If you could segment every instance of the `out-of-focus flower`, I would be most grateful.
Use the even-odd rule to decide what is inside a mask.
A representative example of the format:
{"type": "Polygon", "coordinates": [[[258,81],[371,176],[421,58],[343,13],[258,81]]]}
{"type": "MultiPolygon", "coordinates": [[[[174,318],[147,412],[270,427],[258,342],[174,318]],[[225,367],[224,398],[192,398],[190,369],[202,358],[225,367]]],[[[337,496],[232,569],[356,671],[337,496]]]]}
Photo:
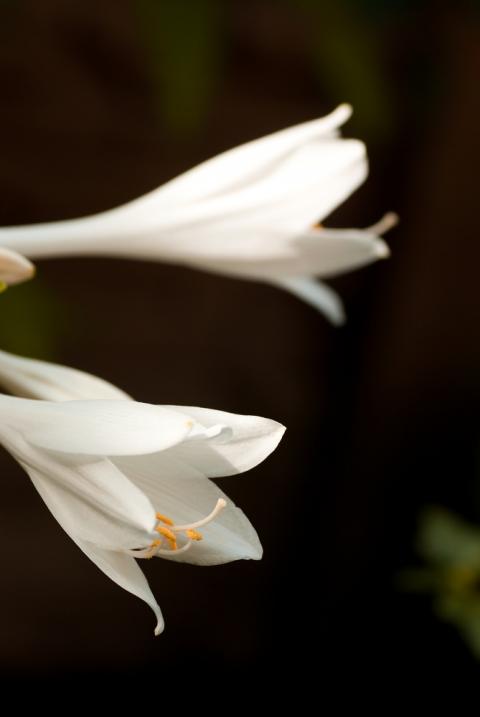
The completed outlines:
{"type": "Polygon", "coordinates": [[[260,559],[262,551],[258,536],[247,518],[207,476],[213,478],[245,472],[264,460],[275,448],[283,435],[284,427],[274,421],[254,416],[244,416],[195,407],[154,406],[123,399],[124,393],[112,386],[94,377],[75,370],[11,356],[1,353],[0,380],[15,390],[42,398],[54,395],[68,399],[68,379],[70,375],[71,394],[77,398],[82,389],[91,399],[110,394],[112,400],[66,400],[59,402],[0,396],[0,441],[24,468],[53,515],[84,553],[112,580],[150,605],[157,618],[156,635],[163,631],[163,621],[159,607],[136,560],[155,556],[202,565],[214,565],[241,559],[260,559]],[[16,380],[12,379],[15,364],[19,368],[16,380]]]}
{"type": "Polygon", "coordinates": [[[36,258],[75,255],[110,255],[177,263],[243,278],[264,281],[288,289],[325,313],[333,322],[340,323],[343,317],[341,302],[332,290],[317,282],[313,277],[328,277],[366,265],[390,253],[380,236],[397,221],[391,214],[367,230],[325,228],[318,224],[350,195],[365,179],[368,172],[365,147],[361,141],[339,137],[338,129],[351,115],[351,106],[341,105],[328,116],[289,128],[235,148],[203,163],[152,192],[121,207],[92,216],[68,221],[4,228],[0,232],[2,244],[36,258]]]}
{"type": "Polygon", "coordinates": [[[0,247],[0,291],[4,291],[9,285],[23,282],[33,277],[35,273],[35,267],[30,261],[20,254],[4,247],[0,247]]]}

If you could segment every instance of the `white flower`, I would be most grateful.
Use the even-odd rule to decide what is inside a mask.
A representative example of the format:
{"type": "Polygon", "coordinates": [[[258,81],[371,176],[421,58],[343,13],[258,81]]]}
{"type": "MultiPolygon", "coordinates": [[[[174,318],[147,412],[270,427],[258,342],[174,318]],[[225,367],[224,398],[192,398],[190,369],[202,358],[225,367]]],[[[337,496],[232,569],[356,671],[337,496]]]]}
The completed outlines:
{"type": "Polygon", "coordinates": [[[395,223],[395,215],[387,215],[384,220],[364,231],[326,229],[317,225],[364,181],[368,172],[365,147],[361,141],[339,138],[337,128],[349,118],[352,108],[343,104],[328,116],[292,127],[233,149],[205,162],[148,194],[121,207],[86,218],[28,226],[4,228],[0,232],[0,242],[33,257],[101,254],[172,262],[243,278],[265,281],[288,289],[323,311],[337,324],[343,317],[341,303],[333,292],[315,281],[312,277],[327,277],[365,265],[388,255],[388,248],[378,236],[395,223]]]}
{"type": "Polygon", "coordinates": [[[27,280],[33,277],[35,273],[35,267],[30,261],[20,254],[0,246],[0,291],[6,289],[8,285],[19,283],[27,280]]]}
{"type": "Polygon", "coordinates": [[[159,607],[136,560],[155,556],[202,565],[213,565],[240,559],[260,559],[262,551],[257,534],[246,517],[207,476],[215,478],[244,472],[258,464],[275,449],[284,432],[283,426],[271,420],[253,416],[244,416],[196,407],[154,406],[121,399],[124,393],[110,386],[110,401],[97,398],[109,393],[106,382],[75,370],[12,356],[2,352],[0,356],[0,381],[21,392],[42,398],[53,395],[68,398],[69,375],[72,394],[76,398],[81,391],[94,400],[52,402],[0,395],[0,441],[24,468],[53,515],[84,553],[112,580],[150,605],[157,618],[156,635],[163,631],[163,621],[159,607]]]}

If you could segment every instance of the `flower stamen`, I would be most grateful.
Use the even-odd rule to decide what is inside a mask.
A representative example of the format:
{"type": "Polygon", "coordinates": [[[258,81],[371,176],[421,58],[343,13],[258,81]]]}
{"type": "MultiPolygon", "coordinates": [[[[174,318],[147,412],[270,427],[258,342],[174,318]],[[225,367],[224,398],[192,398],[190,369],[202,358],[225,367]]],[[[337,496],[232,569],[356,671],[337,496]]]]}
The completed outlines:
{"type": "Polygon", "coordinates": [[[195,529],[209,523],[225,508],[227,504],[225,500],[221,498],[217,502],[213,510],[205,517],[190,524],[176,525],[169,517],[156,512],[156,519],[165,525],[158,525],[153,529],[161,536],[152,541],[148,548],[131,550],[125,550],[124,552],[136,558],[144,558],[149,559],[155,556],[162,555],[170,557],[185,552],[190,549],[193,542],[202,541],[203,535],[195,529]],[[179,547],[177,541],[177,533],[184,533],[187,539],[185,543],[179,547]]]}
{"type": "Polygon", "coordinates": [[[202,534],[194,530],[190,529],[189,529],[185,531],[185,532],[188,538],[193,541],[199,541],[203,539],[203,538],[202,534]]]}
{"type": "Polygon", "coordinates": [[[388,212],[376,223],[366,228],[367,232],[378,235],[382,235],[387,232],[398,224],[399,218],[397,214],[393,212],[388,212]]]}
{"type": "Polygon", "coordinates": [[[172,550],[177,550],[177,543],[175,534],[168,528],[162,526],[158,526],[154,529],[167,540],[172,550]]]}
{"type": "Polygon", "coordinates": [[[220,498],[217,502],[214,508],[211,513],[204,518],[195,522],[189,524],[179,525],[173,524],[170,529],[174,532],[184,532],[188,530],[193,530],[209,523],[225,508],[227,504],[224,499],[220,498]]]}

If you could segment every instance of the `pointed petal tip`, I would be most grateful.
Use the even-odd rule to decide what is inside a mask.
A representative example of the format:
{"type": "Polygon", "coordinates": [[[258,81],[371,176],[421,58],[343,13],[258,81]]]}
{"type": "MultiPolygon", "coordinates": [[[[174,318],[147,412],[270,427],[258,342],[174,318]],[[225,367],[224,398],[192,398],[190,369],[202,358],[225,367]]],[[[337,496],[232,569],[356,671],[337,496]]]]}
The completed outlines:
{"type": "Polygon", "coordinates": [[[353,112],[353,108],[351,104],[349,103],[344,102],[337,106],[336,110],[333,111],[344,117],[343,121],[347,121],[351,116],[353,112]]]}
{"type": "Polygon", "coordinates": [[[334,315],[329,316],[328,318],[331,324],[336,327],[339,328],[343,327],[346,323],[347,318],[345,313],[343,309],[342,310],[340,314],[340,312],[334,316],[334,315]]]}
{"type": "Polygon", "coordinates": [[[379,259],[385,259],[391,257],[391,252],[388,246],[385,242],[379,240],[375,243],[374,252],[375,256],[379,259]]]}
{"type": "Polygon", "coordinates": [[[35,274],[35,266],[24,256],[12,250],[0,247],[0,280],[7,285],[20,283],[31,279],[35,274]]]}
{"type": "MultiPolygon", "coordinates": [[[[154,609],[155,615],[157,619],[157,623],[154,632],[154,636],[158,636],[163,633],[165,627],[165,623],[159,607],[156,603],[154,609]]],[[[153,605],[150,606],[153,608],[153,605]]]]}
{"type": "Polygon", "coordinates": [[[161,622],[159,621],[156,626],[154,630],[154,636],[156,637],[163,633],[165,625],[164,624],[163,619],[161,622]]]}
{"type": "Polygon", "coordinates": [[[256,551],[251,555],[250,559],[257,561],[261,560],[263,557],[263,548],[261,544],[260,543],[256,551]]]}

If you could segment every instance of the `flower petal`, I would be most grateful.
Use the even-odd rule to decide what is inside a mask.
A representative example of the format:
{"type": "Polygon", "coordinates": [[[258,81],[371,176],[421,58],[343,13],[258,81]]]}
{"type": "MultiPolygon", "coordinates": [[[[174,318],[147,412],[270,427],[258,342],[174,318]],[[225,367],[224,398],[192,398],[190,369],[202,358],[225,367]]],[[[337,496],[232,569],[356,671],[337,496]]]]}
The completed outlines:
{"type": "Polygon", "coordinates": [[[162,407],[131,401],[114,400],[50,402],[0,396],[0,411],[4,413],[6,423],[21,431],[28,441],[40,447],[60,452],[95,455],[125,455],[147,453],[163,450],[183,440],[192,429],[193,424],[177,413],[162,407]]]}
{"type": "MultiPolygon", "coordinates": [[[[160,609],[150,589],[147,581],[143,573],[133,558],[123,553],[102,548],[80,537],[76,528],[78,521],[75,516],[72,524],[72,506],[69,499],[65,500],[66,493],[59,492],[53,482],[35,470],[28,470],[33,483],[49,509],[65,531],[85,554],[111,579],[123,588],[143,600],[151,607],[157,618],[156,635],[160,634],[163,630],[164,624],[160,609]]],[[[88,514],[86,520],[90,520],[88,514]]]]}
{"type": "Polygon", "coordinates": [[[138,597],[149,605],[158,620],[153,634],[158,635],[164,630],[164,622],[160,608],[156,601],[144,575],[134,558],[119,552],[105,550],[81,540],[73,539],[76,543],[92,562],[108,577],[124,589],[138,597]]]}
{"type": "Polygon", "coordinates": [[[344,104],[325,117],[293,126],[231,149],[206,161],[167,183],[158,189],[122,207],[122,212],[141,212],[156,211],[158,202],[177,203],[182,206],[221,194],[232,193],[257,181],[258,177],[270,172],[275,165],[296,148],[314,140],[330,138],[337,128],[349,119],[352,110],[349,105],[344,104]]]}
{"type": "Polygon", "coordinates": [[[35,267],[28,259],[14,251],[4,248],[0,248],[0,282],[8,285],[22,282],[32,278],[35,273],[35,267]]]}
{"type": "Polygon", "coordinates": [[[276,279],[274,278],[308,276],[331,277],[341,273],[356,269],[389,256],[389,250],[383,240],[366,231],[351,229],[327,229],[321,228],[313,228],[299,236],[294,237],[289,244],[289,254],[279,255],[265,258],[257,257],[255,261],[253,251],[250,260],[237,261],[234,266],[229,262],[228,268],[231,273],[246,274],[252,277],[276,279]]]}
{"type": "Polygon", "coordinates": [[[242,511],[233,504],[218,487],[201,473],[188,464],[170,455],[166,451],[152,456],[120,457],[114,459],[119,468],[148,495],[157,510],[164,515],[168,516],[177,524],[191,523],[203,518],[211,512],[219,498],[227,500],[227,506],[216,518],[201,529],[203,540],[192,545],[191,549],[178,555],[163,556],[175,561],[201,565],[216,565],[240,559],[261,559],[262,549],[256,531],[242,511]]]}
{"type": "Polygon", "coordinates": [[[113,464],[107,460],[78,461],[70,465],[60,463],[55,456],[46,454],[43,458],[32,458],[24,453],[20,458],[15,454],[51,511],[69,535],[107,549],[131,549],[147,547],[152,539],[155,522],[155,512],[149,498],[113,464]]]}
{"type": "Polygon", "coordinates": [[[202,250],[203,241],[207,241],[207,253],[213,248],[213,233],[222,231],[222,241],[227,246],[233,241],[224,232],[240,224],[251,228],[261,221],[266,228],[282,228],[284,232],[304,229],[314,220],[319,220],[347,197],[366,175],[365,151],[363,144],[354,140],[335,139],[335,129],[350,116],[351,109],[347,106],[341,106],[328,117],[298,125],[231,150],[208,161],[144,196],[118,208],[94,216],[66,221],[0,229],[0,239],[3,244],[19,249],[32,256],[107,254],[185,262],[202,250]],[[352,164],[356,167],[354,176],[343,176],[352,164]]]}
{"type": "Polygon", "coordinates": [[[52,363],[17,356],[0,350],[0,384],[14,395],[49,401],[66,401],[78,399],[116,399],[127,400],[131,398],[123,391],[102,379],[82,371],[52,363]]]}
{"type": "Polygon", "coordinates": [[[380,259],[387,258],[390,254],[388,247],[382,239],[367,231],[352,229],[333,229],[320,227],[311,230],[295,240],[299,257],[298,267],[302,266],[302,271],[298,273],[318,276],[323,278],[332,276],[362,267],[380,259]]]}
{"type": "Polygon", "coordinates": [[[258,259],[274,259],[285,252],[285,242],[315,224],[339,205],[363,182],[367,174],[367,165],[364,144],[353,139],[317,142],[299,148],[265,174],[235,192],[222,194],[183,206],[168,206],[160,213],[142,216],[136,223],[123,222],[121,228],[111,234],[111,246],[105,238],[101,247],[112,253],[184,263],[230,271],[225,262],[232,262],[231,273],[237,273],[234,263],[245,261],[248,272],[258,259]],[[135,237],[135,242],[125,240],[124,232],[130,232],[130,238],[135,237]]]}
{"type": "Polygon", "coordinates": [[[256,466],[275,450],[285,431],[285,427],[276,421],[256,416],[241,415],[205,408],[182,406],[168,406],[172,410],[182,414],[194,421],[205,429],[212,429],[216,426],[222,426],[231,430],[211,436],[206,435],[203,440],[185,441],[168,450],[168,454],[186,463],[209,477],[216,477],[232,475],[244,472],[256,466]]]}
{"type": "Polygon", "coordinates": [[[293,294],[318,310],[334,325],[342,325],[345,321],[345,313],[343,304],[338,294],[324,283],[309,277],[285,277],[271,282],[271,283],[289,291],[293,294]]]}

